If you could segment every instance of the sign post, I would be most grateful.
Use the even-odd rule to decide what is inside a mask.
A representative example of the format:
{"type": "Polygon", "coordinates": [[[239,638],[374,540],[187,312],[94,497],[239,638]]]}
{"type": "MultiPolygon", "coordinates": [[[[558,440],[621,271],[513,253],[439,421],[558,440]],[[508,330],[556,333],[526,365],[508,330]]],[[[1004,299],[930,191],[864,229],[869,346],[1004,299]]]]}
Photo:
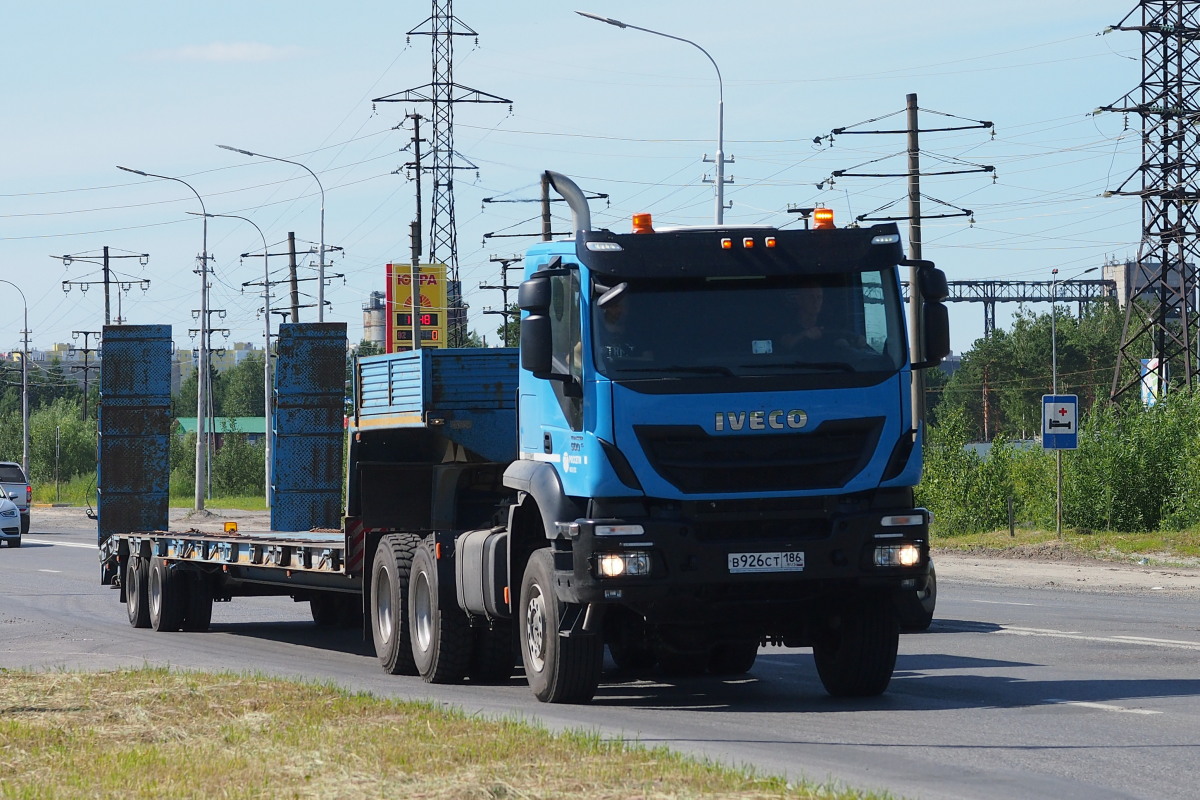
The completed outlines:
{"type": "Polygon", "coordinates": [[[1042,395],[1042,440],[1044,449],[1056,451],[1056,536],[1062,539],[1062,465],[1061,454],[1063,449],[1078,449],[1078,399],[1076,395],[1042,395]]]}

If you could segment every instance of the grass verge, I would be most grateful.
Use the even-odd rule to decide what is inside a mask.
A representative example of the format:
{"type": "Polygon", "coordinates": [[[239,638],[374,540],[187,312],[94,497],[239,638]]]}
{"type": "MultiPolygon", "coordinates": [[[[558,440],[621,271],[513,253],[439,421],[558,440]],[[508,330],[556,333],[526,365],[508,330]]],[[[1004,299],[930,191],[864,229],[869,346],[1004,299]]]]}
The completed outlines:
{"type": "Polygon", "coordinates": [[[383,699],[330,687],[247,675],[180,672],[149,668],[102,673],[0,671],[0,797],[11,798],[105,797],[154,798],[345,798],[349,797],[472,798],[881,798],[822,784],[795,785],[778,778],[698,762],[662,748],[651,749],[582,732],[555,734],[521,721],[479,719],[430,704],[383,699]]]}

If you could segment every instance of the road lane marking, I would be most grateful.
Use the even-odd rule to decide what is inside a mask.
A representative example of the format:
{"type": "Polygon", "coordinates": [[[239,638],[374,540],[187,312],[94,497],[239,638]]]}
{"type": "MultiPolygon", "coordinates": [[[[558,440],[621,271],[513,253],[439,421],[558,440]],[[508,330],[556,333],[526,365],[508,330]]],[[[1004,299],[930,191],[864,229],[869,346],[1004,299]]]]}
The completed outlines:
{"type": "Polygon", "coordinates": [[[72,542],[68,542],[39,539],[24,537],[24,541],[29,543],[69,547],[92,549],[96,549],[97,545],[91,544],[72,542]]]}
{"type": "Polygon", "coordinates": [[[1200,651],[1200,642],[1158,639],[1124,636],[1105,636],[1087,635],[1079,632],[1012,626],[1001,626],[997,632],[1021,636],[1035,636],[1097,642],[1113,644],[1138,645],[1200,651]]]}
{"type": "Polygon", "coordinates": [[[969,599],[965,601],[981,604],[1006,605],[1019,606],[1035,606],[1041,604],[1033,603],[1016,602],[1008,601],[993,601],[977,599],[969,599]]]}
{"type": "Polygon", "coordinates": [[[1129,708],[1112,704],[1080,701],[1073,701],[1061,699],[1047,699],[1042,702],[1050,704],[1067,705],[1114,712],[1147,715],[1159,715],[1164,713],[1156,710],[1129,708]]]}
{"type": "Polygon", "coordinates": [[[38,572],[56,574],[61,574],[62,570],[44,569],[39,569],[38,572]]]}

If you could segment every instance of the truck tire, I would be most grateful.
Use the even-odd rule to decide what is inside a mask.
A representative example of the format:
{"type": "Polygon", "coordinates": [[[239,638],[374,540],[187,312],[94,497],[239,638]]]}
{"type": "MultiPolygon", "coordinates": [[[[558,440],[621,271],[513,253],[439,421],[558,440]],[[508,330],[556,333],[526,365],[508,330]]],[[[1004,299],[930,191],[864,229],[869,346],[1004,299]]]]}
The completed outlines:
{"type": "Polygon", "coordinates": [[[185,590],[184,611],[181,623],[182,630],[190,632],[206,632],[210,627],[214,602],[212,590],[208,580],[204,574],[194,571],[189,571],[175,576],[179,581],[179,585],[185,590]]]}
{"type": "Polygon", "coordinates": [[[157,632],[173,632],[179,630],[183,621],[185,597],[185,585],[182,576],[175,573],[170,569],[169,563],[160,557],[155,556],[150,559],[149,574],[147,585],[148,602],[151,627],[157,632]]]}
{"type": "Polygon", "coordinates": [[[137,555],[130,555],[125,566],[125,594],[128,618],[131,625],[136,628],[150,628],[150,621],[148,591],[148,562],[144,559],[137,555]]]}
{"type": "Polygon", "coordinates": [[[936,605],[937,594],[936,573],[931,559],[927,584],[922,591],[903,593],[897,607],[901,630],[905,632],[918,632],[927,630],[933,621],[936,605]]]}
{"type": "Polygon", "coordinates": [[[712,674],[720,676],[733,676],[745,674],[752,669],[757,657],[759,646],[759,640],[724,642],[715,645],[709,656],[708,665],[708,671],[712,674]]]}
{"type": "MultiPolygon", "coordinates": [[[[396,675],[417,675],[417,670],[413,659],[408,618],[406,607],[413,554],[420,542],[419,537],[413,534],[390,534],[382,538],[376,551],[372,572],[370,599],[372,637],[378,659],[385,672],[396,675]]],[[[319,602],[312,602],[313,617],[321,625],[321,620],[317,615],[319,602]]]]}
{"type": "Polygon", "coordinates": [[[413,657],[418,673],[428,683],[442,684],[459,682],[466,677],[470,666],[473,636],[468,617],[456,604],[444,609],[439,601],[439,580],[433,540],[430,536],[414,553],[408,591],[408,614],[413,657]]]}
{"type": "Polygon", "coordinates": [[[510,621],[504,620],[494,620],[490,624],[485,622],[475,629],[475,641],[467,677],[473,683],[501,683],[506,681],[512,676],[516,662],[515,650],[513,637],[514,629],[510,621]]]}
{"type": "Polygon", "coordinates": [[[587,703],[592,699],[598,685],[603,662],[603,643],[600,635],[590,634],[563,636],[558,631],[567,605],[556,598],[552,555],[548,547],[532,553],[526,567],[521,586],[518,624],[522,658],[527,680],[535,696],[544,703],[587,703]]]}
{"type": "Polygon", "coordinates": [[[888,687],[894,670],[899,638],[899,627],[893,602],[882,596],[869,595],[848,600],[844,608],[829,617],[825,628],[814,640],[813,651],[818,674],[826,691],[834,697],[862,697],[879,695],[888,687]]]}

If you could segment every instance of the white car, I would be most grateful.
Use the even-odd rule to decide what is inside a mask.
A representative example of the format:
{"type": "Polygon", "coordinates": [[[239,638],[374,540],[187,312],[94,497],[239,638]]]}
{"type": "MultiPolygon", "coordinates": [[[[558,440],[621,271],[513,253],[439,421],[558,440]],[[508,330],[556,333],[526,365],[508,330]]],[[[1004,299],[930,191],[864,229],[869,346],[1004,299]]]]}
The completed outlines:
{"type": "Polygon", "coordinates": [[[22,523],[20,511],[14,502],[6,498],[0,497],[0,541],[6,542],[9,547],[20,547],[22,538],[22,523]]]}

